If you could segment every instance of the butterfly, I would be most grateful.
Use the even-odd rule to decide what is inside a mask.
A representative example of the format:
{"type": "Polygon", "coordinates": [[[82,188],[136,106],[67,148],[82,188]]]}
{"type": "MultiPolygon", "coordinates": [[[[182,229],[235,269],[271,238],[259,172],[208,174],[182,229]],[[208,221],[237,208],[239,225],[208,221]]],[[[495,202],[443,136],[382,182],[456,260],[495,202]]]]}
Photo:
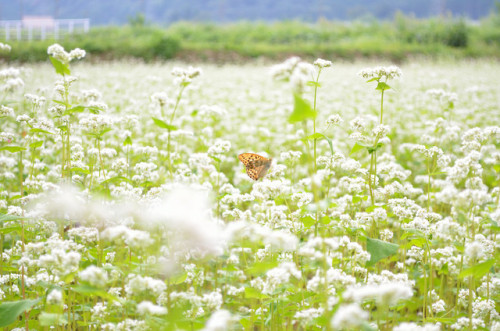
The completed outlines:
{"type": "Polygon", "coordinates": [[[248,176],[252,179],[257,181],[261,178],[263,178],[270,167],[272,162],[272,158],[268,159],[264,157],[257,154],[251,153],[243,153],[238,156],[239,160],[245,165],[248,176]]]}

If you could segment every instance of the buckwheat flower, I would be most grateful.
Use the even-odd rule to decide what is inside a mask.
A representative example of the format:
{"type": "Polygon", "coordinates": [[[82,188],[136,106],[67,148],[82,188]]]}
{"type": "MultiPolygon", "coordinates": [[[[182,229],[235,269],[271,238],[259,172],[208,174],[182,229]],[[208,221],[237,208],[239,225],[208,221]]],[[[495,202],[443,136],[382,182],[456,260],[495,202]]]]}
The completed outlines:
{"type": "Polygon", "coordinates": [[[343,295],[344,298],[352,300],[356,302],[361,302],[366,299],[375,299],[378,304],[390,306],[396,304],[400,300],[405,300],[411,298],[413,295],[413,291],[409,285],[401,283],[384,283],[386,284],[374,285],[369,285],[358,287],[351,287],[346,290],[343,295]]]}
{"type": "Polygon", "coordinates": [[[291,57],[283,62],[283,63],[272,66],[270,70],[271,75],[274,79],[279,80],[283,80],[288,81],[298,63],[301,61],[300,57],[291,57]]]}
{"type": "Polygon", "coordinates": [[[10,52],[11,50],[11,46],[7,44],[1,43],[0,44],[0,49],[1,51],[10,52]]]}
{"type": "Polygon", "coordinates": [[[313,64],[319,68],[321,69],[323,68],[330,67],[332,66],[332,62],[330,61],[319,58],[315,60],[313,64]]]}
{"type": "Polygon", "coordinates": [[[293,90],[297,93],[303,92],[305,85],[306,87],[307,82],[311,80],[312,75],[314,72],[314,67],[310,64],[305,62],[301,62],[296,65],[290,77],[290,84],[293,90]]]}
{"type": "Polygon", "coordinates": [[[100,321],[104,320],[108,315],[109,317],[109,313],[107,310],[107,304],[102,302],[97,302],[91,309],[91,319],[94,321],[100,321]]]}
{"type": "Polygon", "coordinates": [[[70,62],[71,59],[69,54],[66,52],[62,46],[56,43],[48,47],[47,52],[47,54],[62,62],[66,64],[70,62]]]}
{"type": "Polygon", "coordinates": [[[385,137],[390,131],[390,127],[388,125],[380,124],[381,125],[377,125],[372,131],[372,134],[376,137],[380,139],[385,137]]]}
{"type": "Polygon", "coordinates": [[[17,116],[16,121],[19,122],[29,122],[31,119],[31,117],[25,114],[17,116]]]}
{"type": "Polygon", "coordinates": [[[438,300],[438,301],[432,304],[432,308],[431,308],[433,312],[437,314],[437,313],[444,312],[446,309],[446,305],[444,301],[442,300],[438,300]]]}
{"type": "Polygon", "coordinates": [[[117,242],[123,242],[132,248],[138,249],[148,247],[154,243],[154,242],[149,233],[149,232],[139,230],[131,229],[123,225],[119,225],[106,228],[101,234],[102,239],[117,242]]]}
{"type": "Polygon", "coordinates": [[[111,128],[114,123],[113,119],[106,115],[93,114],[89,114],[86,116],[81,118],[79,123],[81,127],[85,130],[93,133],[97,133],[101,132],[106,129],[111,128]]]}
{"type": "Polygon", "coordinates": [[[1,105],[0,108],[0,117],[11,116],[15,115],[14,114],[14,109],[3,105],[1,105]]]}
{"type": "Polygon", "coordinates": [[[231,325],[234,323],[234,319],[229,311],[225,310],[218,310],[211,315],[202,331],[225,331],[231,329],[231,325]]]}
{"type": "Polygon", "coordinates": [[[89,101],[87,105],[88,108],[97,109],[95,110],[103,111],[107,111],[109,107],[108,106],[106,103],[95,101],[89,101]]]}
{"type": "Polygon", "coordinates": [[[174,67],[172,70],[171,74],[176,77],[174,81],[175,85],[186,85],[190,83],[191,83],[192,79],[202,74],[202,70],[199,68],[194,68],[196,67],[189,66],[188,68],[184,69],[178,67],[174,67]]]}
{"type": "Polygon", "coordinates": [[[216,289],[218,290],[203,295],[202,300],[209,310],[219,310],[223,303],[223,299],[222,294],[221,294],[219,289],[216,289]]]}
{"type": "Polygon", "coordinates": [[[369,316],[368,312],[364,311],[358,304],[344,304],[339,307],[335,313],[331,321],[331,326],[335,329],[358,329],[363,323],[367,321],[369,316]]]}
{"type": "Polygon", "coordinates": [[[422,326],[419,326],[418,324],[411,322],[404,322],[393,328],[393,331],[439,331],[441,330],[441,326],[439,324],[435,324],[427,323],[422,326]]]}
{"type": "Polygon", "coordinates": [[[47,296],[47,304],[56,305],[62,305],[63,303],[63,298],[62,293],[61,291],[57,289],[53,289],[47,296]]]}
{"type": "MultiPolygon", "coordinates": [[[[60,96],[64,96],[66,92],[66,87],[62,84],[56,84],[54,87],[54,92],[58,93],[60,96]]],[[[59,107],[64,107],[63,105],[59,105],[59,107]]]]}
{"type": "Polygon", "coordinates": [[[156,103],[161,107],[163,107],[167,105],[173,105],[174,103],[174,101],[168,97],[168,95],[164,92],[157,92],[151,95],[151,100],[155,103],[156,103]]]}
{"type": "Polygon", "coordinates": [[[145,294],[150,294],[157,297],[166,290],[167,287],[164,281],[163,281],[146,276],[145,277],[133,274],[129,274],[128,281],[125,286],[125,293],[129,296],[145,294]]]}
{"type": "Polygon", "coordinates": [[[327,119],[326,123],[328,126],[332,126],[339,125],[344,122],[343,121],[343,120],[339,114],[331,114],[327,119]]]}
{"type": "Polygon", "coordinates": [[[307,205],[311,203],[313,199],[313,194],[308,192],[305,192],[301,193],[293,193],[291,197],[292,201],[296,201],[299,208],[305,205],[307,205]]]}
{"type": "Polygon", "coordinates": [[[496,320],[500,318],[500,314],[496,311],[496,308],[495,301],[491,299],[476,299],[473,303],[473,317],[476,318],[485,319],[489,316],[491,320],[496,320]]]}
{"type": "Polygon", "coordinates": [[[0,86],[0,90],[3,91],[8,92],[10,91],[11,92],[24,86],[24,82],[21,78],[17,77],[15,78],[10,78],[6,80],[4,84],[0,86]]]}
{"type": "Polygon", "coordinates": [[[360,76],[364,78],[365,79],[370,79],[375,78],[379,79],[383,77],[385,77],[387,80],[401,77],[402,73],[401,69],[397,66],[393,66],[385,67],[380,66],[378,67],[362,69],[358,74],[360,76]]]}
{"type": "Polygon", "coordinates": [[[324,313],[324,309],[322,308],[311,308],[299,311],[295,312],[294,318],[296,319],[304,326],[310,323],[316,318],[320,317],[324,313]]]}
{"type": "Polygon", "coordinates": [[[476,261],[482,258],[484,254],[484,249],[483,245],[479,242],[478,241],[474,241],[470,243],[466,243],[465,248],[465,254],[470,260],[471,261],[476,261]]]}
{"type": "Polygon", "coordinates": [[[69,52],[69,59],[70,61],[76,59],[80,59],[84,58],[86,54],[85,50],[79,49],[81,48],[77,48],[72,50],[69,52]]]}
{"type": "Polygon", "coordinates": [[[70,238],[74,239],[78,237],[83,241],[81,242],[88,244],[93,242],[97,242],[99,239],[99,233],[97,229],[98,228],[92,228],[86,227],[80,226],[82,227],[77,227],[69,229],[67,233],[70,238]]]}
{"type": "Polygon", "coordinates": [[[213,156],[227,153],[231,148],[231,143],[230,141],[222,140],[217,139],[213,145],[208,149],[208,155],[209,155],[213,156]]]}
{"type": "Polygon", "coordinates": [[[388,229],[385,229],[380,232],[380,236],[381,240],[386,241],[390,241],[390,238],[391,240],[393,236],[393,232],[388,229]]]}
{"type": "Polygon", "coordinates": [[[84,270],[79,273],[79,275],[80,279],[84,281],[89,283],[91,285],[98,287],[103,287],[107,284],[108,279],[106,271],[98,267],[91,265],[84,270]]]}
{"type": "Polygon", "coordinates": [[[0,132],[0,142],[5,142],[9,143],[13,141],[14,141],[14,134],[6,132],[0,132]]]}
{"type": "Polygon", "coordinates": [[[154,304],[149,301],[143,301],[137,305],[137,312],[141,315],[164,315],[167,313],[167,309],[165,307],[159,306],[154,304]]]}
{"type": "Polygon", "coordinates": [[[291,262],[284,262],[279,267],[269,270],[266,274],[266,282],[264,283],[264,287],[262,291],[264,293],[270,294],[274,292],[279,286],[288,283],[292,276],[300,280],[301,275],[301,271],[297,269],[295,264],[291,262]]]}
{"type": "MultiPolygon", "coordinates": [[[[470,294],[468,289],[462,289],[459,291],[458,300],[458,304],[463,307],[468,307],[469,303],[469,296],[470,294]]],[[[476,297],[476,294],[473,290],[472,295],[473,299],[477,298],[476,297]]]]}
{"type": "MultiPolygon", "coordinates": [[[[460,330],[464,330],[469,329],[470,319],[467,317],[462,317],[458,318],[457,322],[451,325],[452,330],[453,329],[460,330]]],[[[474,330],[478,328],[478,327],[485,328],[485,324],[483,320],[481,319],[476,318],[472,318],[472,329],[474,330]]]]}

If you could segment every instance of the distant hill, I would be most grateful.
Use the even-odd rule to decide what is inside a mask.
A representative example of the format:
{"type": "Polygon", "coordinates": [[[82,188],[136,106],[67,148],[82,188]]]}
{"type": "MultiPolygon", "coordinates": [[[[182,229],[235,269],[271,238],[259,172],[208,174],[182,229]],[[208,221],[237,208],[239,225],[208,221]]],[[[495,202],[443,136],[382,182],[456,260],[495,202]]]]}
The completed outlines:
{"type": "Polygon", "coordinates": [[[0,0],[0,20],[18,20],[24,15],[49,15],[58,18],[90,18],[93,25],[124,24],[139,14],[143,14],[147,22],[151,22],[161,25],[167,25],[180,20],[227,22],[243,20],[259,20],[264,21],[291,20],[316,21],[322,18],[333,20],[347,20],[363,18],[391,19],[397,11],[420,18],[442,15],[462,16],[475,20],[488,15],[495,6],[496,0],[332,0],[0,0]]]}

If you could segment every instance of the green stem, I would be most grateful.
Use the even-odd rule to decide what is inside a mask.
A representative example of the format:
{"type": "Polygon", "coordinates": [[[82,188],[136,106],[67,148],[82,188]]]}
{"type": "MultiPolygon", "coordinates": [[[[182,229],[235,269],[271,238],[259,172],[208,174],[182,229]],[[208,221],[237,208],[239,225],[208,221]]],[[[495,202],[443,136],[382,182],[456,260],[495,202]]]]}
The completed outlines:
{"type": "Polygon", "coordinates": [[[382,90],[381,93],[381,107],[380,120],[380,124],[384,123],[383,122],[383,107],[384,95],[384,91],[386,90],[382,90]]]}

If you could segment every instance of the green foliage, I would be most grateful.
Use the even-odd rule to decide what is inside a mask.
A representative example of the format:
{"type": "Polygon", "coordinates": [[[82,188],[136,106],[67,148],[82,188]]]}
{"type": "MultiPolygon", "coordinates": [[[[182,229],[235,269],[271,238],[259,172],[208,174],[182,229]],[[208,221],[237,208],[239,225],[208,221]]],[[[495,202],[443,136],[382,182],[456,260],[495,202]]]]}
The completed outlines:
{"type": "Polygon", "coordinates": [[[18,316],[24,312],[30,309],[41,300],[37,299],[35,300],[21,300],[13,302],[4,302],[0,304],[0,327],[4,327],[10,325],[16,321],[18,316]]]}
{"type": "Polygon", "coordinates": [[[369,266],[373,265],[384,258],[388,257],[397,253],[399,245],[382,241],[377,239],[367,238],[367,251],[370,253],[371,257],[367,264],[369,266]]]}
{"type": "Polygon", "coordinates": [[[302,98],[303,97],[296,93],[294,95],[294,108],[292,113],[289,118],[289,122],[292,123],[304,121],[309,119],[313,119],[317,117],[317,112],[313,109],[308,101],[302,98]]]}
{"type": "MultiPolygon", "coordinates": [[[[256,22],[243,22],[223,24],[179,22],[165,28],[136,23],[125,26],[93,27],[88,34],[69,35],[58,41],[65,49],[81,48],[86,50],[89,58],[112,59],[132,57],[147,61],[172,59],[182,53],[206,60],[234,59],[235,55],[248,58],[263,56],[271,58],[281,58],[286,54],[292,53],[305,57],[341,58],[350,59],[362,57],[384,57],[398,62],[412,55],[423,54],[427,56],[460,57],[495,56],[500,57],[500,20],[497,15],[493,15],[477,26],[469,25],[464,20],[451,17],[423,19],[418,19],[398,14],[393,21],[354,21],[349,24],[325,20],[312,24],[296,21],[284,21],[272,23],[256,22]]],[[[56,41],[51,40],[26,42],[11,41],[12,52],[0,54],[0,58],[25,62],[46,61],[46,48],[56,41]]]]}

